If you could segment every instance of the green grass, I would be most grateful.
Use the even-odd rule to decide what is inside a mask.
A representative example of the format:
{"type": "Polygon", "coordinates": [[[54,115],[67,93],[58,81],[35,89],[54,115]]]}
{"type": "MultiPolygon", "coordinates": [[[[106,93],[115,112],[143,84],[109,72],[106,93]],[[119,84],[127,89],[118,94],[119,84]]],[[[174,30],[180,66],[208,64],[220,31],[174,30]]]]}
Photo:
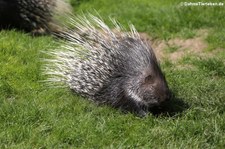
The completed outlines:
{"type": "MultiPolygon", "coordinates": [[[[205,7],[201,6],[197,7],[190,7],[180,6],[180,2],[185,2],[181,0],[172,0],[168,1],[160,0],[156,1],[142,0],[127,0],[129,1],[111,0],[106,1],[104,0],[100,0],[90,1],[86,0],[82,3],[79,3],[78,7],[76,7],[77,3],[82,1],[76,0],[74,1],[72,0],[73,4],[74,4],[76,13],[88,11],[92,13],[98,12],[104,19],[108,19],[109,16],[115,18],[120,22],[125,25],[129,22],[134,23],[139,32],[145,32],[149,33],[153,37],[158,37],[156,38],[166,39],[176,36],[185,32],[190,31],[188,34],[194,29],[205,28],[216,28],[223,29],[225,25],[225,20],[222,18],[225,14],[224,7],[205,7]]],[[[202,0],[201,2],[209,2],[206,0],[202,0]]],[[[218,0],[214,0],[214,2],[222,2],[218,0]]],[[[191,0],[194,1],[199,2],[198,0],[191,0]]]]}
{"type": "MultiPolygon", "coordinates": [[[[175,95],[170,104],[166,106],[163,113],[154,115],[150,114],[145,118],[138,118],[131,114],[124,114],[119,111],[106,106],[97,106],[93,103],[73,93],[67,88],[50,88],[41,82],[46,77],[42,75],[41,69],[42,63],[41,59],[47,56],[40,51],[45,51],[58,46],[51,37],[32,37],[25,33],[13,30],[9,31],[4,30],[0,31],[0,144],[0,148],[172,148],[225,148],[225,49],[224,42],[225,32],[223,32],[225,23],[224,17],[225,13],[225,6],[221,8],[209,7],[178,7],[179,1],[175,0],[168,2],[163,1],[135,0],[122,1],[114,0],[78,1],[73,1],[75,13],[79,14],[86,11],[93,12],[94,10],[98,11],[102,18],[107,20],[108,16],[115,17],[125,26],[128,22],[132,22],[140,32],[146,32],[153,37],[159,39],[168,39],[176,37],[187,39],[194,37],[197,29],[207,29],[211,31],[206,39],[208,46],[210,57],[206,57],[195,54],[188,55],[176,62],[165,59],[161,66],[165,73],[170,87],[175,95]]],[[[176,52],[177,47],[173,48],[167,53],[176,52]]]]}
{"type": "Polygon", "coordinates": [[[168,48],[164,49],[166,52],[171,53],[176,52],[179,48],[179,46],[175,45],[168,45],[168,48]]]}

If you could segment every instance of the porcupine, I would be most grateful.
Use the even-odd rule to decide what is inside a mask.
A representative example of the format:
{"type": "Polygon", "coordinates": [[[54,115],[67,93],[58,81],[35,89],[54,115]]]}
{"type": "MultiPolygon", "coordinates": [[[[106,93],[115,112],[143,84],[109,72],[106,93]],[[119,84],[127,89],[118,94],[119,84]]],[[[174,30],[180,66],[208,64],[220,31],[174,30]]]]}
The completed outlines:
{"type": "Polygon", "coordinates": [[[59,32],[62,30],[60,26],[61,24],[59,20],[58,19],[66,14],[71,12],[71,7],[67,1],[65,0],[0,0],[0,28],[14,28],[21,29],[27,32],[31,32],[34,35],[41,35],[55,32],[59,32]]]}
{"type": "Polygon", "coordinates": [[[161,105],[161,103],[170,99],[170,91],[166,80],[160,68],[153,50],[148,43],[142,40],[133,25],[130,25],[130,32],[126,32],[117,21],[113,20],[112,21],[116,28],[112,31],[102,20],[95,16],[89,14],[85,16],[79,16],[74,19],[71,19],[71,23],[74,28],[73,30],[62,33],[60,36],[67,40],[60,47],[47,52],[53,58],[46,59],[46,63],[44,69],[44,74],[48,76],[47,82],[51,84],[62,86],[67,86],[75,92],[84,96],[99,104],[106,104],[116,108],[122,109],[122,111],[131,112],[136,114],[139,116],[144,116],[149,112],[149,108],[161,105]]]}

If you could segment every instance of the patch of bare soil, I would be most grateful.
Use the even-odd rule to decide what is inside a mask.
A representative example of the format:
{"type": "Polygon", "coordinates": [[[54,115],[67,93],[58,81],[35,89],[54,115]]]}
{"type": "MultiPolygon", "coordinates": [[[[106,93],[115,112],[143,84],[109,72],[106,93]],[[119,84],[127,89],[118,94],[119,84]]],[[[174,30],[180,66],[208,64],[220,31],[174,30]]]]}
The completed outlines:
{"type": "Polygon", "coordinates": [[[203,51],[206,49],[208,45],[207,44],[204,40],[207,36],[208,35],[208,31],[206,30],[198,30],[196,36],[196,37],[189,39],[183,39],[177,38],[171,39],[167,41],[163,40],[154,40],[145,33],[140,33],[140,35],[142,39],[147,41],[152,47],[155,52],[157,57],[160,61],[166,58],[172,61],[176,61],[180,59],[186,55],[187,54],[195,54],[201,56],[207,56],[210,54],[203,51]],[[176,47],[176,50],[173,52],[169,52],[165,50],[172,47],[176,47]]]}

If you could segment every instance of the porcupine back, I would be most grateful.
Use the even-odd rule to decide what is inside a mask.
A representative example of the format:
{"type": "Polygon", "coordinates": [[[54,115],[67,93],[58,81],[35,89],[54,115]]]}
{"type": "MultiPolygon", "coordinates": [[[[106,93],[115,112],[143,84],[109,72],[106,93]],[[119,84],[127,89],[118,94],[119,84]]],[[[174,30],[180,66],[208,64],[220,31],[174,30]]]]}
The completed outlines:
{"type": "Polygon", "coordinates": [[[55,18],[60,17],[61,17],[68,13],[68,15],[71,11],[71,7],[67,1],[65,0],[0,0],[0,27],[7,28],[16,28],[24,30],[28,32],[32,32],[34,34],[44,34],[54,32],[58,32],[59,29],[60,31],[60,21],[55,18]]]}
{"type": "Polygon", "coordinates": [[[71,19],[71,23],[74,28],[75,29],[68,32],[64,32],[60,36],[67,40],[58,48],[48,53],[54,58],[48,60],[45,71],[45,72],[49,77],[47,81],[54,83],[59,83],[59,85],[66,85],[76,92],[93,100],[98,103],[106,103],[116,107],[128,107],[128,109],[132,111],[132,107],[134,107],[134,111],[139,111],[143,114],[141,107],[144,105],[148,106],[149,105],[159,103],[167,98],[169,90],[165,79],[159,67],[154,53],[152,49],[148,44],[143,42],[132,24],[130,27],[130,32],[125,32],[116,21],[112,21],[116,27],[113,31],[100,19],[92,15],[76,17],[76,19],[71,19]],[[154,87],[148,82],[144,82],[150,80],[148,73],[153,73],[159,76],[154,80],[159,80],[154,87]],[[151,99],[149,102],[147,98],[151,99]]]}

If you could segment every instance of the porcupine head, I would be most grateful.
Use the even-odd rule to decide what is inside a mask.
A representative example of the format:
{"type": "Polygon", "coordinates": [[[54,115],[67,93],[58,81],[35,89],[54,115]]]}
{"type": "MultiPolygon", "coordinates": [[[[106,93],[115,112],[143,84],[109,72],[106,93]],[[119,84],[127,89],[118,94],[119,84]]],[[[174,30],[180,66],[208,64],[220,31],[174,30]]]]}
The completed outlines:
{"type": "Polygon", "coordinates": [[[112,20],[115,26],[115,29],[111,30],[102,20],[92,15],[78,17],[75,19],[71,19],[71,23],[74,29],[59,35],[67,40],[62,45],[62,46],[48,53],[54,58],[47,60],[49,62],[45,67],[45,74],[49,74],[48,82],[63,84],[70,87],[74,91],[92,100],[97,103],[104,104],[130,112],[135,113],[140,116],[144,116],[148,113],[148,109],[152,107],[157,106],[169,99],[170,93],[166,80],[162,72],[155,56],[154,52],[150,46],[142,40],[132,24],[130,27],[130,32],[126,32],[116,21],[112,20]]]}

